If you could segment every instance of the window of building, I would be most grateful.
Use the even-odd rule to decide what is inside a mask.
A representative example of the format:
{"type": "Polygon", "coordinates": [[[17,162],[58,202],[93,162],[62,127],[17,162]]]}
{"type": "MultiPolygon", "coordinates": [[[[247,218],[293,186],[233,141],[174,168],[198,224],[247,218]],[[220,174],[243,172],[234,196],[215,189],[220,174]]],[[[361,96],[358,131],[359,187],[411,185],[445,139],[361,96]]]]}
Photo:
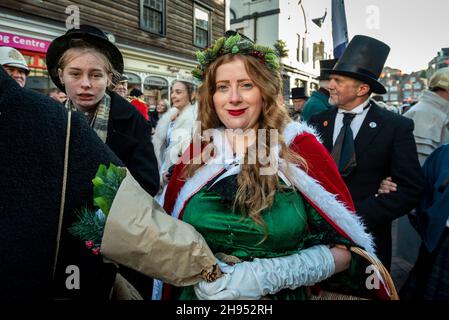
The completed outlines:
{"type": "Polygon", "coordinates": [[[318,90],[318,84],[313,82],[311,82],[310,85],[310,91],[314,91],[318,90]]]}
{"type": "Polygon", "coordinates": [[[194,8],[194,45],[198,47],[205,48],[210,44],[210,33],[211,28],[210,17],[210,12],[202,8],[195,5],[194,8]]]}
{"type": "Polygon", "coordinates": [[[162,77],[152,76],[147,76],[144,81],[144,90],[145,102],[149,105],[151,110],[155,107],[160,99],[168,99],[168,81],[162,77]]]}
{"type": "Polygon", "coordinates": [[[283,94],[285,103],[288,104],[288,103],[290,99],[290,77],[287,75],[282,75],[283,87],[283,94]]]}
{"type": "Polygon", "coordinates": [[[302,62],[305,64],[307,64],[309,60],[309,54],[308,47],[306,45],[306,39],[307,38],[303,37],[302,42],[302,62]]]}
{"type": "Polygon", "coordinates": [[[301,52],[301,37],[298,33],[297,35],[297,42],[296,59],[299,63],[300,62],[301,52]]]}
{"type": "Polygon", "coordinates": [[[304,80],[298,79],[300,78],[295,78],[294,83],[296,88],[297,87],[307,87],[308,82],[304,80]]]}
{"type": "Polygon", "coordinates": [[[319,64],[316,62],[324,59],[324,43],[323,41],[319,41],[321,42],[313,43],[313,68],[315,68],[319,67],[319,64]]]}
{"type": "Polygon", "coordinates": [[[128,92],[129,92],[133,89],[137,89],[142,90],[142,82],[140,76],[134,73],[125,72],[124,74],[128,77],[128,92]]]}
{"type": "Polygon", "coordinates": [[[19,50],[24,57],[30,70],[30,72],[27,77],[25,87],[42,93],[43,94],[47,94],[48,90],[55,87],[48,73],[46,63],[45,57],[45,53],[36,52],[24,50],[19,50]]]}
{"type": "Polygon", "coordinates": [[[142,29],[158,35],[165,35],[165,0],[140,0],[140,26],[142,29]]]}

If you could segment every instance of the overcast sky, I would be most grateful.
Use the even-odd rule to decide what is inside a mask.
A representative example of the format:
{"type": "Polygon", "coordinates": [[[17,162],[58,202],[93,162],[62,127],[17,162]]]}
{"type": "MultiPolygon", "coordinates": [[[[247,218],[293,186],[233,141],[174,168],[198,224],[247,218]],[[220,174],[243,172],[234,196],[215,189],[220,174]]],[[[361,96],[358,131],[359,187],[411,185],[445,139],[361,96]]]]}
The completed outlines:
{"type": "Polygon", "coordinates": [[[392,49],[385,65],[396,68],[408,73],[427,68],[428,63],[442,47],[449,47],[449,0],[345,0],[346,14],[348,27],[349,39],[358,33],[374,37],[388,44],[392,49]]]}

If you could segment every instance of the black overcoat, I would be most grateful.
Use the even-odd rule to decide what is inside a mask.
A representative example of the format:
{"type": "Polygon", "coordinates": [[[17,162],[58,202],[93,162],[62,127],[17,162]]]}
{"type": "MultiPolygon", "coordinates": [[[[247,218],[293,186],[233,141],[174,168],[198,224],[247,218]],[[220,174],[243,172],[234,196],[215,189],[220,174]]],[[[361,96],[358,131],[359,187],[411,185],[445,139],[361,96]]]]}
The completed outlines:
{"type": "Polygon", "coordinates": [[[67,188],[59,262],[54,290],[52,290],[52,269],[55,256],[56,238],[60,204],[67,119],[67,112],[62,105],[48,97],[22,88],[0,68],[0,300],[35,299],[70,298],[101,299],[108,297],[116,271],[112,264],[104,264],[100,256],[95,256],[78,241],[68,234],[67,229],[74,221],[74,211],[84,206],[92,208],[92,180],[100,164],[122,164],[115,154],[103,143],[88,125],[82,114],[73,113],[69,159],[67,188]],[[68,289],[65,284],[71,270],[70,266],[74,266],[80,270],[80,289],[68,289]]]}
{"type": "Polygon", "coordinates": [[[111,102],[110,114],[108,124],[108,133],[106,143],[117,156],[122,160],[133,176],[146,191],[153,196],[159,191],[159,181],[160,181],[157,162],[151,138],[151,127],[148,123],[131,103],[114,92],[110,92],[111,102]]]}
{"type": "MultiPolygon", "coordinates": [[[[391,225],[392,221],[413,209],[419,202],[423,189],[423,176],[417,155],[417,151],[413,133],[414,124],[411,120],[383,109],[371,101],[371,106],[354,141],[357,166],[344,180],[348,187],[355,203],[356,212],[364,219],[369,231],[373,234],[379,258],[389,268],[391,261],[391,246],[392,242],[391,225]],[[398,184],[397,192],[376,195],[381,181],[390,175],[393,181],[398,184]]],[[[316,127],[327,150],[331,152],[333,145],[333,135],[335,119],[338,108],[334,107],[311,117],[310,124],[316,127]]]]}

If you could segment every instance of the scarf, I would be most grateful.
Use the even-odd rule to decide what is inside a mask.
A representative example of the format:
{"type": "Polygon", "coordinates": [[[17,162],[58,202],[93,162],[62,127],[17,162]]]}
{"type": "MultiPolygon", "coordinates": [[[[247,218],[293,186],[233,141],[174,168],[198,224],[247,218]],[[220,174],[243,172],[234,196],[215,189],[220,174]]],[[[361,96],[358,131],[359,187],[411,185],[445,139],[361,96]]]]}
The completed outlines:
{"type": "MultiPolygon", "coordinates": [[[[93,117],[89,122],[90,125],[96,133],[101,140],[106,144],[108,122],[109,118],[111,99],[109,95],[106,92],[104,96],[99,103],[96,109],[95,113],[93,117]]],[[[65,107],[68,111],[79,111],[73,104],[69,98],[66,102],[65,107]]]]}

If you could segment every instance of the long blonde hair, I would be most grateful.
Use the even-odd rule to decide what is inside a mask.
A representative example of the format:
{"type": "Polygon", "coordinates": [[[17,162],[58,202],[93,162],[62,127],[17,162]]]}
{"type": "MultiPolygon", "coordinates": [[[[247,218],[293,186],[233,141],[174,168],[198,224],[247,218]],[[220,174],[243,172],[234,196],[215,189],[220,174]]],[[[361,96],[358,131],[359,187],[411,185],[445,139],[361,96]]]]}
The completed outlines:
{"type": "MultiPolygon", "coordinates": [[[[282,136],[285,127],[291,120],[285,107],[280,104],[279,97],[282,91],[282,83],[280,73],[272,70],[260,63],[258,59],[251,56],[227,54],[221,56],[211,63],[205,73],[204,81],[199,88],[199,119],[202,131],[223,126],[215,110],[213,98],[216,88],[216,73],[219,66],[232,61],[237,58],[243,61],[247,72],[251,79],[261,92],[263,103],[262,111],[258,123],[258,129],[266,129],[265,141],[270,145],[270,129],[278,129],[278,143],[280,152],[279,156],[291,163],[307,168],[306,161],[297,154],[291,151],[285,143],[282,136]]],[[[252,218],[255,223],[263,226],[265,230],[265,241],[268,231],[261,215],[263,210],[270,208],[273,204],[276,191],[281,190],[277,174],[269,175],[260,175],[262,166],[258,158],[255,164],[248,164],[248,149],[243,164],[237,178],[238,188],[234,204],[234,211],[237,207],[243,214],[252,218]]],[[[204,165],[204,157],[201,164],[188,163],[183,173],[184,178],[192,177],[197,170],[204,165]]],[[[265,148],[269,154],[271,148],[265,148]]]]}

